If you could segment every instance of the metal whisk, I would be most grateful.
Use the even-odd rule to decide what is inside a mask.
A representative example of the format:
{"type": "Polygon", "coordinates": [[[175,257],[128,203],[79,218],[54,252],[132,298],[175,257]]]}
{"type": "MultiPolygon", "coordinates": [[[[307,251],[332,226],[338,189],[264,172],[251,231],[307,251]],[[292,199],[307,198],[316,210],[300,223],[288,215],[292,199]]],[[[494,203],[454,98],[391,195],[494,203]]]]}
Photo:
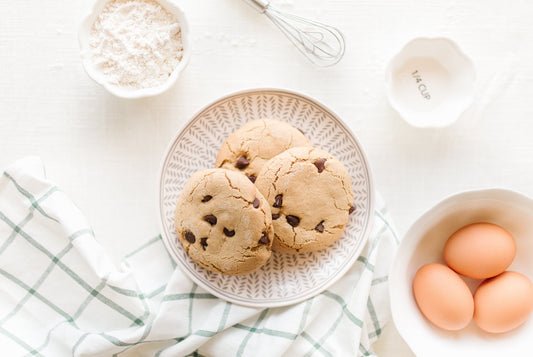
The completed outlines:
{"type": "Polygon", "coordinates": [[[299,51],[303,54],[313,63],[319,66],[330,66],[336,64],[343,57],[345,49],[345,41],[343,35],[337,28],[315,21],[290,14],[285,13],[271,6],[269,0],[244,0],[261,13],[265,14],[285,35],[296,47],[299,51]]]}

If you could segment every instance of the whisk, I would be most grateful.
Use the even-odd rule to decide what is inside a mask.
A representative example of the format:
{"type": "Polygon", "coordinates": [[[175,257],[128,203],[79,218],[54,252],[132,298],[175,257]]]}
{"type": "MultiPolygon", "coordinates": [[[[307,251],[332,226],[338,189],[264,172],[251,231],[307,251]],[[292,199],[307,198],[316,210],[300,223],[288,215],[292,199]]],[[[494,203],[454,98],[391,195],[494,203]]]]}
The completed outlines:
{"type": "Polygon", "coordinates": [[[320,66],[330,66],[339,62],[344,55],[345,47],[345,42],[344,37],[338,29],[329,25],[294,15],[283,12],[271,6],[269,0],[244,0],[261,13],[265,14],[284,34],[296,47],[299,51],[307,57],[314,64],[320,66]]]}

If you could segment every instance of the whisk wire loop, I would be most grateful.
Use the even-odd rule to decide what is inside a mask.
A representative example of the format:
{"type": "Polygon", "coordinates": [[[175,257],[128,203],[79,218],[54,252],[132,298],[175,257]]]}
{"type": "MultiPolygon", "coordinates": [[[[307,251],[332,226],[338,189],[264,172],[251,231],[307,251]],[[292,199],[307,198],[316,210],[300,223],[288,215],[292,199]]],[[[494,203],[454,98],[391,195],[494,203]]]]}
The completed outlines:
{"type": "Polygon", "coordinates": [[[271,6],[267,0],[247,0],[259,11],[267,16],[295,46],[298,50],[308,58],[314,64],[320,66],[330,66],[338,63],[344,54],[345,48],[345,42],[343,34],[336,28],[320,22],[283,12],[271,6]]]}

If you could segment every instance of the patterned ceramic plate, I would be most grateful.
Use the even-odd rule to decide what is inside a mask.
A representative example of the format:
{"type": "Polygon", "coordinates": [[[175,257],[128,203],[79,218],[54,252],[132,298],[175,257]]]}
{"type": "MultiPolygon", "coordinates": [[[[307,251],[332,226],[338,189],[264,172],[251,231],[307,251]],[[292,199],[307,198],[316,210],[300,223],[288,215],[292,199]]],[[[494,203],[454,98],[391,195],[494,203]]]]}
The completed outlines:
{"type": "Polygon", "coordinates": [[[200,286],[220,298],[237,304],[258,307],[269,307],[289,305],[309,298],[325,290],[345,273],[358,257],[367,239],[373,220],[374,194],[370,170],[366,157],[358,141],[342,121],[325,106],[306,96],[285,90],[269,89],[257,89],[235,93],[220,99],[201,110],[188,122],[171,142],[163,162],[160,174],[159,211],[163,239],[169,252],[183,271],[200,286]],[[176,200],[185,183],[195,171],[213,167],[219,148],[227,137],[247,121],[267,117],[283,120],[302,130],[315,146],[327,151],[344,163],[351,175],[355,198],[356,211],[352,214],[343,236],[333,245],[322,251],[296,255],[273,253],[271,258],[262,269],[245,276],[227,276],[207,271],[190,259],[177,239],[174,229],[174,213],[176,200]]]}

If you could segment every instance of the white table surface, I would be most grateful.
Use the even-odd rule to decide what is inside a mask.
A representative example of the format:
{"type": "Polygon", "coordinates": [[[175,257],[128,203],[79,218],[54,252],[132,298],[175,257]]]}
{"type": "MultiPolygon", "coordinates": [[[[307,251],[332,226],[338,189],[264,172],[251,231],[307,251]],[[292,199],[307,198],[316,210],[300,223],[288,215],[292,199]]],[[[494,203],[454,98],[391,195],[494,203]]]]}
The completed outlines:
{"type": "MultiPolygon", "coordinates": [[[[89,11],[93,1],[69,0],[0,1],[0,168],[25,155],[39,155],[46,165],[48,177],[68,193],[89,218],[99,240],[116,262],[127,252],[158,233],[156,209],[157,179],[160,160],[169,141],[184,123],[205,104],[229,92],[254,87],[279,87],[297,90],[320,100],[340,115],[357,135],[367,152],[377,187],[387,201],[401,236],[420,214],[447,195],[463,190],[494,186],[512,188],[533,197],[533,3],[528,0],[443,1],[433,0],[272,0],[280,8],[336,25],[344,32],[347,42],[346,55],[339,65],[324,69],[315,68],[299,54],[270,22],[240,0],[176,0],[186,12],[192,29],[193,54],[190,63],[177,84],[168,92],[155,98],[132,101],[115,98],[88,78],[81,66],[76,35],[81,18],[89,11]],[[475,102],[459,121],[445,129],[415,129],[406,124],[389,106],[384,93],[384,69],[392,55],[408,40],[418,36],[445,36],[454,39],[475,63],[478,81],[475,102]]],[[[413,355],[390,322],[375,347],[380,356],[405,357],[413,355]]]]}

